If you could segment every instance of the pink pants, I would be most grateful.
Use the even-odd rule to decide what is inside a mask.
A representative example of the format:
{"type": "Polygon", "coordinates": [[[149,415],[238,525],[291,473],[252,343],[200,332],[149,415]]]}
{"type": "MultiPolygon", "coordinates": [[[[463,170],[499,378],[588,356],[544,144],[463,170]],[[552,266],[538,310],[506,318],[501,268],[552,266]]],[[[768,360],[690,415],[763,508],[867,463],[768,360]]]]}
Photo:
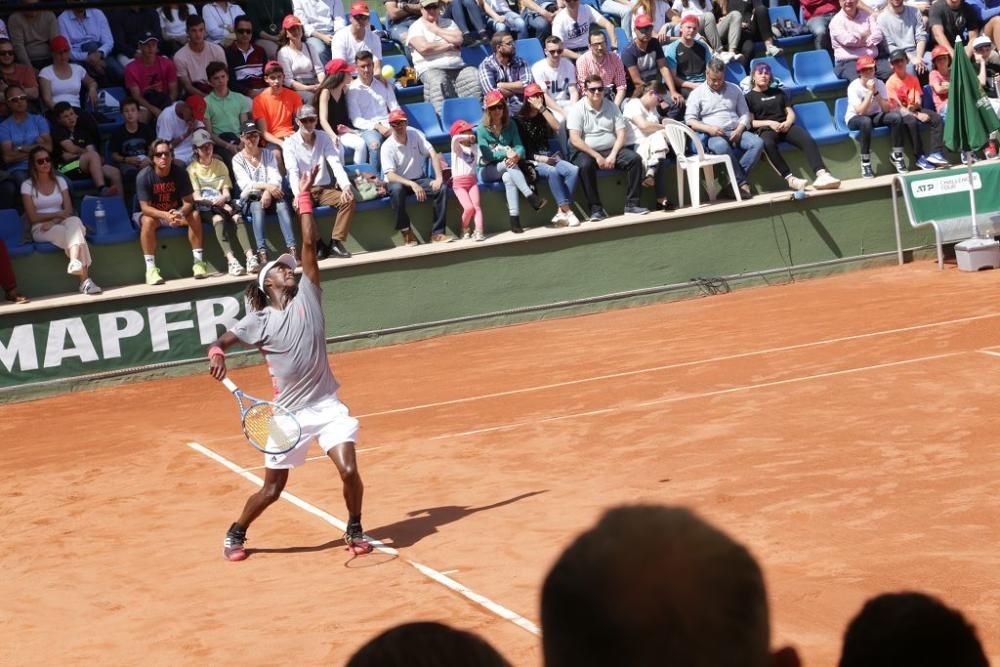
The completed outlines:
{"type": "Polygon", "coordinates": [[[69,257],[69,249],[74,246],[81,246],[79,258],[84,267],[90,266],[92,262],[89,248],[85,239],[85,228],[80,218],[74,216],[67,218],[58,224],[54,224],[48,231],[43,231],[41,225],[37,224],[32,226],[32,236],[35,241],[51,243],[65,250],[69,257]]]}
{"type": "Polygon", "coordinates": [[[471,220],[475,216],[475,228],[477,232],[483,233],[483,215],[480,204],[480,196],[475,175],[469,175],[453,177],[452,188],[463,208],[462,223],[463,230],[468,229],[471,220]]]}

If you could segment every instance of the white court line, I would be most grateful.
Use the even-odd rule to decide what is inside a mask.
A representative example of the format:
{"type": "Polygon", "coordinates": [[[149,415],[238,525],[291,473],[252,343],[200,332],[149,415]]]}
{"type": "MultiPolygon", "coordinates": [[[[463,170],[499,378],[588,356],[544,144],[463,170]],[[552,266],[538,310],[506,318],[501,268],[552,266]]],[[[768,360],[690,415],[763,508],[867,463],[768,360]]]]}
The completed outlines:
{"type": "MultiPolygon", "coordinates": [[[[360,453],[372,451],[380,449],[381,445],[377,447],[373,447],[356,449],[356,453],[360,453]]],[[[325,454],[305,458],[306,461],[311,461],[323,459],[327,459],[329,457],[325,454]]],[[[266,465],[261,465],[259,466],[254,466],[242,468],[243,471],[249,471],[265,469],[266,465]]]]}
{"type": "Polygon", "coordinates": [[[599,381],[718,362],[834,344],[849,341],[964,323],[999,317],[1000,313],[989,314],[923,324],[900,328],[847,336],[735,354],[632,370],[609,374],[587,377],[574,380],[509,390],[436,402],[357,415],[359,419],[414,411],[545,390],[599,381]]]}
{"type": "Polygon", "coordinates": [[[998,352],[992,351],[988,349],[980,349],[982,350],[977,350],[981,353],[986,354],[991,356],[1000,357],[1000,352],[998,352]]]}
{"type": "MultiPolygon", "coordinates": [[[[516,613],[467,588],[462,584],[431,568],[402,556],[399,551],[365,535],[373,547],[380,552],[396,557],[410,565],[429,578],[456,592],[492,613],[511,622],[536,636],[540,636],[540,631],[537,625],[516,613]]],[[[340,531],[346,531],[346,523],[323,510],[284,490],[280,497],[296,506],[332,525],[340,531]]],[[[187,446],[217,462],[251,482],[259,486],[263,486],[263,479],[241,468],[224,457],[196,442],[189,442],[187,446]]]]}
{"type": "Polygon", "coordinates": [[[430,440],[436,440],[508,430],[538,424],[636,409],[656,405],[661,405],[717,396],[820,379],[939,359],[965,354],[967,352],[952,352],[887,363],[842,370],[757,384],[745,385],[707,392],[653,400],[577,413],[542,418],[479,429],[430,437],[430,440]]]}

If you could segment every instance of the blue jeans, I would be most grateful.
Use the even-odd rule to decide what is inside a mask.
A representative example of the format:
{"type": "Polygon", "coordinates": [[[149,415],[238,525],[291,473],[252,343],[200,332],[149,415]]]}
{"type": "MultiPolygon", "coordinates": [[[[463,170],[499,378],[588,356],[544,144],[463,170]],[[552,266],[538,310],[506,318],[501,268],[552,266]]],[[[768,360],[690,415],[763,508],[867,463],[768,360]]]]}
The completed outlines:
{"type": "Polygon", "coordinates": [[[448,11],[446,12],[460,30],[466,35],[475,34],[485,35],[486,31],[485,16],[477,4],[476,0],[454,0],[448,6],[448,11]]]}
{"type": "Polygon", "coordinates": [[[713,136],[706,139],[706,135],[699,133],[708,152],[718,155],[728,154],[732,159],[734,171],[738,185],[742,186],[747,183],[747,174],[760,158],[764,145],[759,136],[749,131],[744,131],[741,135],[738,147],[733,145],[725,137],[713,136]]]}
{"type": "Polygon", "coordinates": [[[325,63],[331,59],[331,50],[329,45],[322,40],[316,37],[307,37],[306,41],[311,52],[320,55],[320,62],[325,63]]]}
{"type": "Polygon", "coordinates": [[[561,159],[554,165],[535,163],[535,167],[539,176],[547,179],[552,194],[559,206],[570,204],[573,199],[579,173],[579,168],[568,160],[561,159]]]}
{"type": "Polygon", "coordinates": [[[544,43],[544,39],[551,34],[551,23],[542,16],[531,10],[524,10],[522,13],[522,18],[526,23],[530,34],[536,37],[544,43]]]}
{"type": "MultiPolygon", "coordinates": [[[[273,207],[278,217],[279,225],[286,247],[294,247],[296,242],[293,230],[291,208],[285,199],[274,202],[273,207]]],[[[250,203],[250,215],[258,250],[266,250],[265,213],[261,203],[259,200],[250,203]]]]}
{"type": "Polygon", "coordinates": [[[527,23],[517,12],[509,11],[502,15],[505,20],[501,23],[496,21],[491,18],[488,19],[489,27],[495,32],[505,31],[516,35],[516,39],[520,39],[529,37],[527,23]]]}
{"type": "Polygon", "coordinates": [[[526,197],[531,195],[532,191],[528,185],[523,172],[518,168],[508,169],[504,162],[486,164],[480,171],[480,178],[485,183],[502,181],[505,187],[509,213],[512,217],[519,215],[519,204],[518,191],[526,197]]]}
{"type": "Polygon", "coordinates": [[[411,26],[417,19],[417,17],[412,17],[390,25],[388,29],[389,37],[395,42],[401,45],[405,44],[403,37],[408,31],[411,26]]]}
{"type": "Polygon", "coordinates": [[[380,163],[380,149],[385,137],[376,129],[366,130],[361,132],[361,138],[365,143],[367,151],[367,157],[366,161],[374,170],[376,174],[381,174],[380,163]]]}
{"type": "Polygon", "coordinates": [[[814,35],[815,50],[832,50],[828,27],[835,14],[831,13],[812,17],[806,22],[806,26],[814,35]]]}

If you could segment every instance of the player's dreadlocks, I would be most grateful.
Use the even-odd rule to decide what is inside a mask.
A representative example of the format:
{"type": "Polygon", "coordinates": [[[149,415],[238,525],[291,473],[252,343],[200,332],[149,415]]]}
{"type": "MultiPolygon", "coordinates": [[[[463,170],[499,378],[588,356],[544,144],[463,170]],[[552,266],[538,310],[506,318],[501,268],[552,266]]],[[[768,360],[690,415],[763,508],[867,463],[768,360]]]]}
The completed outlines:
{"type": "Polygon", "coordinates": [[[268,294],[259,287],[255,279],[248,284],[244,294],[246,304],[248,312],[253,312],[260,311],[267,307],[269,300],[268,294]]]}

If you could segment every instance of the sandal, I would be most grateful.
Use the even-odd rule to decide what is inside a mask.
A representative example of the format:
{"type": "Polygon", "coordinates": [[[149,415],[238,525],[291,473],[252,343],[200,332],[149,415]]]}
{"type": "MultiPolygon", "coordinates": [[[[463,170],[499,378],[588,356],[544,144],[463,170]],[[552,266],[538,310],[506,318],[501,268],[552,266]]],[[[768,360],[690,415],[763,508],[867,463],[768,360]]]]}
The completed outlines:
{"type": "Polygon", "coordinates": [[[24,304],[29,302],[28,298],[18,292],[16,288],[14,288],[6,291],[5,297],[7,301],[17,304],[24,304]]]}

